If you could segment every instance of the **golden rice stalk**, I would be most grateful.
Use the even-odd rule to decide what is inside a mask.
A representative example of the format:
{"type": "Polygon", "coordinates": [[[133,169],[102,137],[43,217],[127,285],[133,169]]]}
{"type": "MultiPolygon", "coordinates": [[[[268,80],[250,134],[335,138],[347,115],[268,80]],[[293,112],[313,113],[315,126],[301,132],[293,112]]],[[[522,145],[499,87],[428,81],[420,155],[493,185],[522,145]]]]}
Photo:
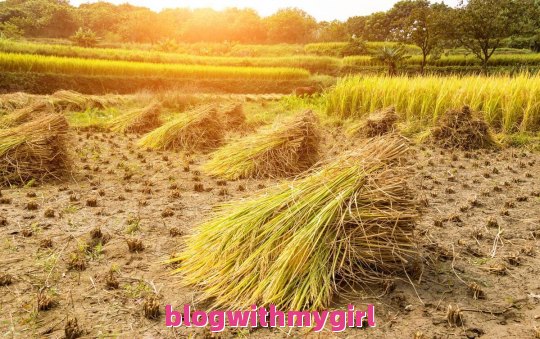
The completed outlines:
{"type": "Polygon", "coordinates": [[[29,121],[33,118],[44,115],[53,111],[53,108],[51,104],[44,100],[41,100],[24,107],[16,110],[9,114],[0,117],[0,128],[7,128],[16,126],[29,121]]]}
{"type": "Polygon", "coordinates": [[[161,104],[154,102],[141,109],[135,109],[119,116],[110,121],[109,126],[112,131],[122,133],[141,133],[148,132],[160,126],[161,124],[160,116],[161,112],[161,104]]]}
{"type": "Polygon", "coordinates": [[[204,105],[181,114],[177,117],[160,127],[142,137],[137,144],[142,147],[159,150],[176,149],[187,151],[208,150],[218,147],[222,142],[224,138],[224,132],[223,122],[219,118],[217,110],[214,105],[204,105]]]}
{"type": "Polygon", "coordinates": [[[211,159],[203,168],[207,174],[231,180],[245,178],[285,177],[295,175],[307,170],[319,160],[319,146],[321,138],[318,126],[318,119],[310,110],[298,116],[280,122],[272,127],[261,130],[259,133],[247,136],[220,149],[213,154],[211,159]]]}
{"type": "Polygon", "coordinates": [[[24,183],[32,179],[41,180],[52,178],[59,178],[69,170],[70,162],[67,150],[66,139],[68,131],[68,124],[64,116],[57,114],[50,114],[35,119],[27,123],[11,128],[0,130],[0,186],[24,183]]]}
{"type": "Polygon", "coordinates": [[[211,301],[211,306],[218,308],[245,309],[253,305],[275,305],[280,309],[298,310],[327,308],[336,292],[343,292],[349,286],[379,281],[400,273],[416,258],[417,248],[414,239],[414,229],[417,212],[414,195],[407,187],[407,172],[398,163],[409,154],[407,144],[396,138],[376,138],[326,165],[320,169],[293,181],[283,183],[270,192],[245,200],[233,202],[221,207],[218,215],[196,228],[194,233],[186,238],[186,246],[178,256],[170,261],[179,265],[175,272],[183,275],[183,284],[199,288],[201,300],[211,301]]]}

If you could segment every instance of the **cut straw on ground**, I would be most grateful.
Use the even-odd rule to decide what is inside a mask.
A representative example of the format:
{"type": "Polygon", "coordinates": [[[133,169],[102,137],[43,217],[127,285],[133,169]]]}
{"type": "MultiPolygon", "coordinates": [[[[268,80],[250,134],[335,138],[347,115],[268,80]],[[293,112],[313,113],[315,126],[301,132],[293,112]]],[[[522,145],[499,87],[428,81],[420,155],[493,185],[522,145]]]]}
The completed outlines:
{"type": "Polygon", "coordinates": [[[247,136],[220,149],[213,154],[211,159],[204,167],[204,171],[209,175],[231,180],[243,178],[271,178],[293,176],[307,170],[319,160],[319,146],[321,138],[317,118],[310,110],[300,115],[280,122],[255,134],[247,136]]]}
{"type": "Polygon", "coordinates": [[[160,117],[162,108],[159,103],[154,102],[141,109],[134,109],[118,116],[110,122],[109,126],[112,131],[122,133],[143,133],[151,131],[161,125],[161,121],[160,117]]]}
{"type": "Polygon", "coordinates": [[[371,114],[366,118],[358,122],[354,123],[347,128],[347,134],[352,137],[355,136],[369,138],[380,136],[393,132],[395,128],[395,125],[399,118],[395,111],[395,107],[389,107],[371,114]]]}
{"type": "Polygon", "coordinates": [[[444,148],[469,150],[492,147],[497,145],[487,123],[480,119],[474,118],[470,108],[465,106],[459,110],[449,110],[443,115],[437,125],[431,129],[429,140],[434,144],[444,148]]]}
{"type": "Polygon", "coordinates": [[[142,137],[138,142],[138,146],[156,150],[204,151],[216,148],[223,142],[225,130],[223,123],[219,116],[218,111],[214,105],[204,105],[182,113],[167,123],[142,137]]]}
{"type": "Polygon", "coordinates": [[[222,104],[219,108],[219,113],[221,118],[223,122],[224,127],[228,130],[235,130],[239,129],[243,127],[246,121],[246,117],[243,110],[243,105],[240,103],[229,102],[229,103],[222,104]]]}
{"type": "Polygon", "coordinates": [[[53,112],[54,108],[51,104],[44,100],[40,100],[18,109],[4,116],[0,116],[0,128],[7,128],[14,127],[31,120],[34,118],[46,115],[53,112]]]}
{"type": "Polygon", "coordinates": [[[0,186],[23,184],[31,180],[42,180],[61,177],[70,169],[70,160],[67,149],[66,141],[68,130],[68,124],[64,116],[56,114],[50,114],[15,127],[0,130],[0,186]]]}
{"type": "Polygon", "coordinates": [[[0,114],[12,111],[16,109],[22,108],[29,104],[34,100],[34,96],[26,93],[20,92],[14,92],[16,93],[2,94],[0,96],[0,114]]]}
{"type": "Polygon", "coordinates": [[[104,109],[113,105],[122,103],[124,99],[120,96],[109,95],[103,96],[87,95],[79,93],[75,91],[67,90],[61,90],[52,94],[49,99],[58,111],[84,111],[90,109],[104,109]]]}
{"type": "Polygon", "coordinates": [[[184,284],[198,288],[200,301],[209,301],[212,308],[245,309],[253,305],[275,305],[281,309],[303,310],[328,308],[335,294],[345,291],[342,287],[376,282],[398,274],[416,257],[416,246],[414,240],[414,226],[417,213],[413,194],[406,186],[407,174],[399,168],[399,161],[410,154],[407,145],[399,139],[376,139],[329,163],[322,168],[294,181],[283,183],[273,191],[245,200],[233,202],[221,207],[218,215],[197,227],[194,233],[186,238],[186,248],[171,262],[177,262],[184,284]]]}

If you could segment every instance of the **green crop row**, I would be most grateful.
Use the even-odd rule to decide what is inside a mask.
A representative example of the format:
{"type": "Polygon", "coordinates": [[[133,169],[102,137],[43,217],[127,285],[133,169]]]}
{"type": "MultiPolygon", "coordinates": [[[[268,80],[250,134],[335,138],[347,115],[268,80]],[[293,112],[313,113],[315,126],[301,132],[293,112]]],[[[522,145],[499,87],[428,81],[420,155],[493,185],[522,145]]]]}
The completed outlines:
{"type": "Polygon", "coordinates": [[[0,70],[7,72],[28,72],[45,73],[120,76],[145,76],[174,78],[219,79],[271,79],[282,80],[307,78],[311,75],[307,70],[299,68],[281,67],[251,67],[229,66],[217,66],[174,64],[167,64],[92,59],[74,58],[28,54],[0,53],[0,70]]]}

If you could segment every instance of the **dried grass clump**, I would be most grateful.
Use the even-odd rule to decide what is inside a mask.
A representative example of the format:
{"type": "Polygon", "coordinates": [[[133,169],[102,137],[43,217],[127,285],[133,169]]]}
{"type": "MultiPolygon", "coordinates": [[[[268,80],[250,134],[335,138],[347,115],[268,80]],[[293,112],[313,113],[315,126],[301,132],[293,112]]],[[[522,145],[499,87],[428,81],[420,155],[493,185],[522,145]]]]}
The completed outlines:
{"type": "Polygon", "coordinates": [[[492,135],[486,122],[482,120],[474,118],[470,108],[465,106],[460,110],[449,110],[441,118],[437,126],[431,130],[431,141],[435,144],[443,148],[469,150],[492,147],[497,144],[492,135]]]}
{"type": "Polygon", "coordinates": [[[109,124],[111,130],[115,132],[126,133],[146,133],[160,126],[161,125],[161,121],[160,117],[162,109],[161,104],[154,102],[141,109],[134,109],[113,119],[109,124]]]}
{"type": "Polygon", "coordinates": [[[457,327],[465,325],[464,324],[464,318],[463,313],[459,307],[460,306],[455,306],[450,304],[447,309],[446,319],[447,319],[449,325],[453,327],[457,327]]]}
{"type": "Polygon", "coordinates": [[[161,313],[160,308],[160,304],[159,299],[155,296],[147,296],[144,301],[143,306],[143,313],[146,318],[149,319],[153,320],[158,319],[161,313]]]}
{"type": "Polygon", "coordinates": [[[222,105],[219,109],[219,115],[223,122],[224,127],[228,130],[233,130],[241,128],[246,122],[246,117],[243,110],[243,105],[240,103],[236,103],[232,102],[228,103],[222,105]]]}
{"type": "Polygon", "coordinates": [[[51,94],[50,99],[51,103],[60,111],[84,111],[88,109],[104,109],[108,107],[122,103],[125,99],[120,96],[110,95],[102,96],[86,95],[70,90],[61,90],[51,94]]]}
{"type": "Polygon", "coordinates": [[[205,165],[204,169],[209,175],[216,176],[231,180],[247,178],[284,177],[298,174],[308,169],[319,160],[319,146],[321,138],[318,126],[318,119],[311,111],[307,111],[300,115],[280,122],[269,128],[263,129],[259,133],[247,136],[234,142],[215,152],[211,160],[205,165]]]}
{"type": "Polygon", "coordinates": [[[245,309],[251,305],[264,305],[273,304],[282,309],[327,309],[336,292],[343,292],[350,286],[380,281],[403,271],[418,255],[413,233],[417,214],[414,196],[406,185],[407,175],[398,163],[409,155],[407,145],[399,139],[373,139],[373,140],[329,163],[324,167],[294,181],[281,184],[274,191],[246,200],[233,202],[222,207],[219,215],[196,228],[195,233],[186,238],[186,248],[172,261],[180,265],[175,272],[183,274],[185,284],[200,289],[200,299],[212,301],[212,307],[219,308],[245,309]]]}
{"type": "Polygon", "coordinates": [[[66,141],[68,130],[68,124],[64,116],[56,114],[50,114],[33,120],[27,123],[11,128],[0,130],[0,186],[24,183],[32,179],[41,180],[62,177],[70,167],[70,159],[68,155],[66,141]]]}
{"type": "Polygon", "coordinates": [[[51,100],[54,105],[62,108],[63,109],[74,108],[79,109],[83,109],[86,103],[86,99],[84,95],[75,91],[67,90],[61,90],[56,92],[51,95],[51,100]]]}
{"type": "Polygon", "coordinates": [[[21,92],[17,92],[13,93],[4,94],[0,95],[0,113],[2,111],[9,112],[13,110],[18,109],[30,104],[35,97],[36,96],[21,92]]]}
{"type": "Polygon", "coordinates": [[[65,338],[68,339],[74,339],[82,337],[85,333],[85,331],[84,330],[80,328],[77,318],[73,317],[74,318],[68,318],[66,322],[64,330],[65,338]]]}
{"type": "Polygon", "coordinates": [[[12,284],[13,282],[13,277],[9,274],[4,274],[0,275],[0,287],[8,286],[12,284]]]}
{"type": "Polygon", "coordinates": [[[20,125],[29,121],[34,118],[48,114],[53,112],[53,106],[45,100],[40,100],[18,109],[4,116],[0,116],[0,129],[8,128],[20,125]]]}
{"type": "Polygon", "coordinates": [[[55,297],[50,291],[44,290],[40,290],[37,295],[37,307],[38,311],[46,311],[51,309],[57,306],[58,305],[58,301],[55,297]]]}
{"type": "Polygon", "coordinates": [[[137,144],[142,147],[158,150],[169,150],[174,149],[188,151],[202,151],[211,149],[220,145],[224,138],[224,130],[223,123],[219,116],[218,112],[214,105],[204,105],[191,110],[187,111],[160,127],[142,137],[137,144]]]}
{"type": "Polygon", "coordinates": [[[370,114],[366,119],[354,124],[348,128],[347,133],[351,136],[356,136],[368,138],[371,138],[384,135],[394,131],[395,125],[398,120],[398,116],[396,113],[395,107],[390,107],[383,110],[370,114]]]}

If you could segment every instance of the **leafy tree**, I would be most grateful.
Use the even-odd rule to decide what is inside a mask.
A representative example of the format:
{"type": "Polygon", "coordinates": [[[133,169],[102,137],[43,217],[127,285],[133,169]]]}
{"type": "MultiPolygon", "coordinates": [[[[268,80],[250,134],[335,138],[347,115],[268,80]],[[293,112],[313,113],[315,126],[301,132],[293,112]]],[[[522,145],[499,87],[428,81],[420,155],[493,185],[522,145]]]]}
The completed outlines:
{"type": "Polygon", "coordinates": [[[352,36],[349,41],[347,45],[343,50],[342,54],[344,55],[342,56],[364,55],[368,54],[368,50],[365,41],[361,38],[355,37],[357,36],[352,36]]]}
{"type": "Polygon", "coordinates": [[[271,42],[302,43],[312,41],[315,31],[317,27],[317,23],[315,19],[304,11],[296,8],[288,8],[279,10],[271,16],[265,19],[266,27],[268,34],[268,40],[271,42]]]}
{"type": "Polygon", "coordinates": [[[227,36],[224,40],[246,43],[262,42],[266,40],[267,36],[263,22],[261,18],[255,10],[251,9],[244,9],[230,8],[221,13],[225,18],[222,28],[227,32],[227,36]]]}
{"type": "Polygon", "coordinates": [[[530,39],[530,49],[535,52],[538,53],[540,53],[540,33],[538,33],[530,39]]]}
{"type": "Polygon", "coordinates": [[[163,38],[168,36],[166,29],[168,28],[159,19],[158,14],[146,8],[140,7],[129,11],[122,17],[121,22],[118,27],[118,33],[127,41],[141,43],[156,43],[163,38]]]}
{"type": "Polygon", "coordinates": [[[0,9],[0,22],[9,22],[13,25],[17,26],[20,30],[24,31],[25,35],[35,37],[42,37],[65,38],[73,34],[78,27],[74,9],[67,0],[7,0],[0,9]]]}
{"type": "MultiPolygon", "coordinates": [[[[370,15],[352,17],[345,22],[334,21],[317,23],[315,19],[300,9],[290,8],[284,9],[267,18],[261,18],[254,10],[232,8],[221,11],[209,9],[170,9],[157,13],[145,8],[127,4],[116,5],[102,1],[81,5],[77,7],[71,6],[68,0],[0,0],[0,25],[4,36],[16,36],[23,34],[28,37],[66,38],[74,35],[79,27],[89,28],[99,36],[118,41],[153,43],[166,40],[191,42],[294,43],[302,43],[314,41],[346,41],[353,36],[369,41],[395,40],[419,45],[424,53],[423,69],[429,57],[433,58],[441,47],[438,43],[441,23],[444,32],[450,32],[452,40],[466,47],[485,64],[505,38],[518,46],[525,46],[532,40],[531,47],[538,48],[538,40],[533,38],[540,27],[540,0],[471,0],[466,4],[461,4],[457,10],[451,10],[441,4],[431,4],[426,0],[400,0],[391,10],[370,15]]],[[[351,53],[357,53],[358,47],[353,40],[350,45],[351,53]]]]}
{"type": "Polygon", "coordinates": [[[187,21],[191,18],[193,14],[191,10],[186,8],[175,8],[173,9],[166,9],[162,11],[158,14],[160,22],[165,26],[169,27],[170,33],[170,38],[178,40],[182,39],[183,29],[187,21]]]}
{"type": "Polygon", "coordinates": [[[77,10],[81,26],[86,27],[90,29],[100,36],[105,36],[107,33],[116,32],[120,23],[121,18],[121,14],[118,6],[105,2],[99,2],[95,3],[81,4],[78,10],[77,10]]]}
{"type": "Polygon", "coordinates": [[[363,37],[365,40],[372,41],[385,41],[389,39],[390,35],[390,30],[391,26],[389,20],[389,18],[385,12],[378,12],[374,13],[367,18],[365,26],[365,31],[363,37]]]}
{"type": "Polygon", "coordinates": [[[366,25],[366,23],[368,19],[368,17],[364,16],[353,16],[348,19],[345,23],[346,29],[349,37],[355,36],[361,38],[365,39],[366,25]]]}
{"type": "Polygon", "coordinates": [[[392,30],[394,37],[399,41],[416,45],[420,48],[422,52],[421,73],[423,74],[429,56],[436,57],[440,54],[445,36],[447,20],[445,16],[451,10],[447,6],[441,3],[432,5],[428,0],[408,0],[397,3],[391,13],[394,13],[396,24],[392,30]],[[399,15],[396,13],[393,12],[400,8],[399,15]]]}
{"type": "Polygon", "coordinates": [[[501,46],[503,39],[507,38],[513,35],[522,34],[531,27],[531,13],[537,12],[533,9],[538,8],[538,4],[533,0],[469,0],[466,6],[462,1],[459,8],[454,11],[453,20],[453,37],[464,47],[477,57],[482,63],[483,68],[487,70],[488,62],[497,49],[501,46]]]}
{"type": "Polygon", "coordinates": [[[398,70],[398,66],[407,59],[410,58],[405,47],[401,45],[397,45],[399,46],[391,47],[385,46],[381,48],[374,54],[373,58],[378,61],[384,64],[388,67],[388,75],[392,76],[396,75],[398,70]]]}
{"type": "Polygon", "coordinates": [[[15,25],[8,21],[9,22],[0,22],[0,39],[17,39],[21,38],[24,34],[24,31],[15,25]]]}
{"type": "Polygon", "coordinates": [[[349,37],[345,23],[338,20],[335,20],[330,22],[323,21],[318,24],[318,28],[316,33],[316,37],[317,41],[324,42],[329,42],[346,41],[349,37]]]}
{"type": "Polygon", "coordinates": [[[98,41],[97,36],[91,29],[84,29],[81,26],[71,38],[71,40],[77,44],[78,46],[87,47],[95,47],[98,41]]]}
{"type": "Polygon", "coordinates": [[[77,30],[78,24],[75,14],[75,9],[70,8],[69,4],[63,4],[51,10],[50,17],[47,23],[42,27],[41,34],[42,34],[48,37],[63,38],[68,38],[77,30]]]}
{"type": "Polygon", "coordinates": [[[219,12],[209,8],[197,9],[193,11],[190,17],[183,25],[182,34],[181,36],[182,40],[190,42],[204,41],[209,42],[221,42],[227,40],[228,34],[227,20],[219,12]]]}

